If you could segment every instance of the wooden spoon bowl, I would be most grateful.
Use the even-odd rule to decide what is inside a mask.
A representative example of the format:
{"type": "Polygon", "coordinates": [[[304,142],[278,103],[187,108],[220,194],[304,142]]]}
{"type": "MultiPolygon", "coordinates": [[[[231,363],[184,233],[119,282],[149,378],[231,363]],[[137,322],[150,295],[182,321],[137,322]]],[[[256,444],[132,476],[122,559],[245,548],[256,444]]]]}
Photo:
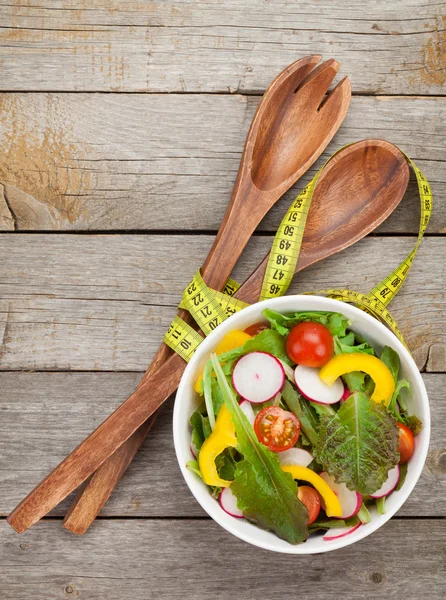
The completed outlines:
{"type": "MultiPolygon", "coordinates": [[[[315,189],[307,220],[302,246],[295,272],[300,270],[346,248],[370,233],[388,217],[398,205],[404,196],[409,182],[409,168],[404,156],[398,148],[387,141],[376,139],[368,139],[353,144],[339,151],[328,163],[321,174],[315,189]]],[[[236,297],[250,303],[258,301],[264,274],[268,259],[268,255],[238,291],[236,297]]]]}

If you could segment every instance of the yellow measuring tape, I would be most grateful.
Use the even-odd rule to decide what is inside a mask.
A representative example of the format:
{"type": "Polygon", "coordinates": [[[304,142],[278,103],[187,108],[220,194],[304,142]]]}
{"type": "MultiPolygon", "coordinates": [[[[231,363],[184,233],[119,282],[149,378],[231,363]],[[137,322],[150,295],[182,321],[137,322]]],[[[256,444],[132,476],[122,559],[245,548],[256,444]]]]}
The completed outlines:
{"type": "MultiPolygon", "coordinates": [[[[308,185],[302,190],[285,215],[274,238],[262,286],[260,300],[278,297],[285,294],[293,278],[298,259],[307,217],[316,185],[319,177],[324,167],[322,167],[308,185]]],[[[404,344],[404,340],[395,321],[386,307],[400,289],[409,271],[423,237],[431,215],[433,198],[429,182],[420,170],[407,155],[403,153],[409,165],[413,168],[417,181],[420,196],[421,212],[419,231],[416,243],[413,249],[405,259],[394,271],[367,294],[341,289],[322,290],[308,293],[318,295],[324,295],[354,304],[385,323],[404,344]]],[[[229,316],[248,305],[232,297],[240,286],[232,279],[228,280],[221,293],[206,286],[198,270],[184,292],[180,306],[188,311],[206,336],[229,316]]],[[[200,334],[177,315],[164,336],[165,343],[181,356],[188,362],[203,339],[200,334]]]]}

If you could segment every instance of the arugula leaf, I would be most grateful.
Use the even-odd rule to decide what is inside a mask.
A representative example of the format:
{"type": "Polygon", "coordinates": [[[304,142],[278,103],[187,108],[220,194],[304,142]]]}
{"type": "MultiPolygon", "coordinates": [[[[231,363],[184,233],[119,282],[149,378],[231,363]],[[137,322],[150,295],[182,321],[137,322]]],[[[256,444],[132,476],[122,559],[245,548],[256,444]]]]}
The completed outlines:
{"type": "Polygon", "coordinates": [[[350,325],[350,321],[340,313],[311,311],[293,313],[289,315],[285,315],[269,309],[265,309],[262,313],[270,322],[272,327],[284,336],[288,335],[290,329],[295,325],[303,321],[312,321],[317,322],[327,327],[332,335],[341,337],[345,336],[347,327],[350,325]]]}
{"type": "Polygon", "coordinates": [[[258,334],[252,339],[245,342],[242,352],[244,354],[255,351],[266,352],[281,360],[287,364],[291,364],[286,351],[286,340],[280,332],[269,329],[265,329],[258,334]]]}
{"type": "Polygon", "coordinates": [[[337,482],[346,484],[348,488],[364,495],[371,494],[380,488],[387,478],[389,470],[398,463],[399,457],[397,451],[398,431],[394,420],[388,413],[384,406],[372,401],[363,392],[354,392],[334,416],[322,415],[319,432],[319,440],[314,452],[316,458],[330,475],[334,476],[337,482]]]}
{"type": "Polygon", "coordinates": [[[398,421],[405,423],[407,419],[406,415],[402,414],[399,409],[398,399],[400,395],[402,389],[406,388],[406,389],[410,390],[410,384],[406,379],[402,379],[397,382],[395,389],[393,393],[390,401],[387,407],[388,412],[398,421]]]}
{"type": "Polygon", "coordinates": [[[312,445],[316,444],[318,440],[318,436],[319,420],[314,409],[308,401],[300,395],[288,381],[286,380],[282,390],[282,396],[289,410],[297,416],[300,422],[302,430],[312,445]]]}
{"type": "Polygon", "coordinates": [[[259,442],[246,416],[240,408],[234,393],[228,383],[214,353],[211,357],[213,366],[227,406],[236,430],[239,451],[243,454],[243,460],[237,464],[234,479],[231,488],[238,500],[237,504],[247,518],[263,529],[272,530],[281,538],[292,544],[296,544],[305,540],[308,535],[308,513],[306,507],[297,499],[297,486],[291,475],[281,470],[277,455],[259,442]]]}

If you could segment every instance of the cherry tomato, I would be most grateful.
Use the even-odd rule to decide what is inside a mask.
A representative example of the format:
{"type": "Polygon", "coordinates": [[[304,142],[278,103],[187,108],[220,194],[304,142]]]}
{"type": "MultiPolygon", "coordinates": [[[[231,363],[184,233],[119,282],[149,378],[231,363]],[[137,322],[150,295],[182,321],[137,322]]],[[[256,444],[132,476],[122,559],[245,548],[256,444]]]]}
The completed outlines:
{"type": "Polygon", "coordinates": [[[265,323],[261,322],[258,322],[251,325],[244,330],[245,333],[253,337],[255,336],[262,331],[266,329],[269,329],[269,325],[265,323]]]}
{"type": "Polygon", "coordinates": [[[328,329],[324,326],[315,322],[301,322],[292,328],[287,338],[286,345],[287,355],[294,363],[310,367],[322,367],[329,361],[333,354],[334,350],[333,338],[328,329]]]}
{"type": "Polygon", "coordinates": [[[320,512],[321,507],[321,503],[319,493],[313,488],[309,486],[298,486],[298,498],[306,507],[308,511],[309,516],[308,525],[312,524],[317,518],[320,512]]]}
{"type": "Polygon", "coordinates": [[[300,435],[300,423],[297,417],[293,413],[286,411],[276,406],[271,406],[263,409],[257,414],[254,424],[254,429],[259,441],[273,451],[278,452],[284,451],[294,446],[300,435]]]}
{"type": "Polygon", "coordinates": [[[406,463],[412,455],[414,450],[414,436],[411,430],[407,426],[402,423],[398,422],[397,426],[399,430],[398,451],[400,455],[400,463],[406,463]]]}

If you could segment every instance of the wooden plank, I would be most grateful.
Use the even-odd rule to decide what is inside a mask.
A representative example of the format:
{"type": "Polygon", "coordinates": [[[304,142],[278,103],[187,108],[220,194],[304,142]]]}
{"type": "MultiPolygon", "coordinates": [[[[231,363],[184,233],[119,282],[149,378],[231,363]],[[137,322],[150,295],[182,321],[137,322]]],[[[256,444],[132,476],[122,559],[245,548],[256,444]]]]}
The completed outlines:
{"type": "MultiPolygon", "coordinates": [[[[0,228],[25,230],[217,230],[224,214],[238,167],[245,138],[259,97],[208,95],[31,94],[0,94],[0,192],[0,228]]],[[[386,138],[400,146],[413,158],[431,181],[436,199],[446,195],[444,148],[446,136],[445,98],[354,97],[346,120],[324,157],[347,143],[368,137],[386,138]]],[[[380,231],[404,233],[416,231],[418,226],[418,202],[413,184],[409,195],[380,231]]],[[[299,186],[288,193],[261,225],[263,231],[274,231],[299,186]]],[[[446,206],[445,202],[436,202],[429,232],[445,232],[446,206]]],[[[323,163],[322,158],[300,183],[305,183],[323,163]]]]}
{"type": "Polygon", "coordinates": [[[62,530],[59,522],[43,522],[19,538],[4,521],[1,526],[0,582],[3,600],[28,600],[31,593],[34,600],[57,600],[61,598],[78,597],[90,600],[121,600],[128,597],[134,600],[194,600],[199,597],[231,600],[235,597],[253,600],[262,597],[298,597],[319,600],[327,598],[327,589],[332,597],[359,598],[366,600],[415,600],[427,594],[431,600],[443,600],[446,590],[445,551],[446,521],[437,520],[392,521],[366,539],[329,555],[296,556],[273,553],[247,545],[225,531],[212,521],[169,520],[141,521],[103,521],[84,537],[78,538],[62,530]]]}
{"type": "MultiPolygon", "coordinates": [[[[5,515],[69,452],[125,398],[135,389],[141,374],[133,373],[0,373],[0,410],[2,417],[0,423],[0,455],[3,459],[0,474],[0,514],[5,515]]],[[[144,443],[142,448],[103,510],[102,516],[175,517],[203,516],[203,512],[188,490],[179,470],[172,443],[172,401],[168,402],[144,443]]],[[[446,407],[444,401],[446,374],[424,374],[433,414],[431,443],[427,462],[420,481],[410,497],[398,514],[403,516],[446,517],[446,447],[443,427],[446,422],[446,407]]],[[[67,511],[69,504],[66,500],[51,514],[61,516],[67,511]]]]}
{"type": "Polygon", "coordinates": [[[285,65],[306,54],[317,53],[340,60],[344,73],[351,74],[354,91],[363,93],[398,94],[429,94],[442,93],[446,77],[444,53],[444,5],[430,0],[421,5],[413,0],[379,1],[347,5],[341,0],[324,0],[319,3],[251,0],[241,3],[236,0],[227,0],[223,3],[214,0],[165,2],[102,0],[87,4],[82,0],[69,1],[34,0],[26,3],[10,2],[0,5],[0,62],[2,69],[1,89],[16,90],[194,92],[262,92],[268,83],[285,65]]]}
{"type": "MultiPolygon", "coordinates": [[[[47,234],[2,234],[0,238],[0,313],[4,331],[0,353],[0,369],[141,371],[145,369],[156,350],[180,300],[182,291],[203,261],[212,242],[212,236],[57,235],[47,234]]],[[[446,345],[446,318],[444,299],[444,272],[446,241],[445,237],[432,237],[424,240],[404,288],[391,305],[391,309],[420,367],[425,368],[429,360],[429,348],[435,344],[430,370],[446,371],[440,348],[446,345]]],[[[413,247],[415,238],[385,237],[369,237],[344,252],[306,270],[296,277],[288,293],[293,293],[340,287],[366,292],[391,272],[413,247]]],[[[234,272],[235,279],[243,281],[271,247],[271,236],[259,236],[252,239],[234,272]]]]}

